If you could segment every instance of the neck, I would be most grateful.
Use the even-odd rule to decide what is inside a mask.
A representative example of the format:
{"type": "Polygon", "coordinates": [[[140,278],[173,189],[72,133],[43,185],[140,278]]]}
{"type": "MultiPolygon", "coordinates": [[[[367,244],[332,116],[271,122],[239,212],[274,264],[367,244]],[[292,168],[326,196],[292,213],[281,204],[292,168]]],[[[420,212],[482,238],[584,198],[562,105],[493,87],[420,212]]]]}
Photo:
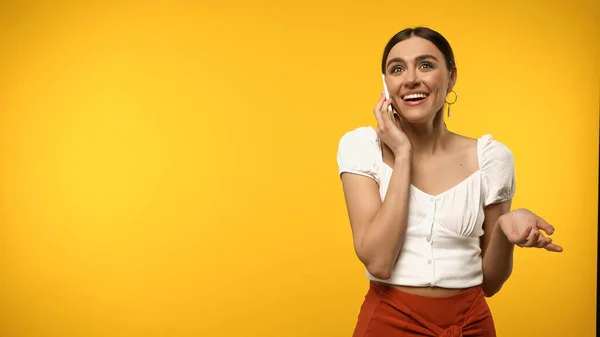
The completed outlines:
{"type": "Polygon", "coordinates": [[[412,151],[414,155],[421,156],[423,155],[428,156],[433,155],[437,152],[447,147],[448,137],[451,133],[447,128],[443,120],[443,112],[439,112],[436,116],[432,123],[427,123],[421,124],[402,121],[402,128],[411,142],[412,151]]]}

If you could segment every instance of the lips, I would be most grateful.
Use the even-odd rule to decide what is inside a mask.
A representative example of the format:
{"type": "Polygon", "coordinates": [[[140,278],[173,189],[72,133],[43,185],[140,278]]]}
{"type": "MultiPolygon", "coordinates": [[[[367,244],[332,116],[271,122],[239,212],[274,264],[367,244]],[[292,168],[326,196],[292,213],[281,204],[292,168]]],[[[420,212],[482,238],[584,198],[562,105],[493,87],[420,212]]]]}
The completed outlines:
{"type": "Polygon", "coordinates": [[[427,98],[429,94],[425,93],[411,93],[403,96],[402,97],[403,100],[406,101],[416,101],[427,98]]]}
{"type": "Polygon", "coordinates": [[[403,99],[405,105],[413,106],[418,105],[424,102],[429,96],[429,94],[424,92],[417,92],[413,93],[410,93],[400,97],[403,99]]]}

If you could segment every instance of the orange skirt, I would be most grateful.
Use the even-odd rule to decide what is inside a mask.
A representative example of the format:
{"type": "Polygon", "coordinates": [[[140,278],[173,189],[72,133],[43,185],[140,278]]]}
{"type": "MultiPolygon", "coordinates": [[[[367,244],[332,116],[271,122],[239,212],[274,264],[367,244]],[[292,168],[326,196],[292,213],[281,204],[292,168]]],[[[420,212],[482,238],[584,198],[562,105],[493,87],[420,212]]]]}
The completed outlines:
{"type": "Polygon", "coordinates": [[[407,293],[395,288],[371,281],[369,290],[361,307],[353,337],[405,337],[420,336],[443,337],[496,337],[495,326],[488,304],[485,299],[481,286],[470,288],[450,297],[436,298],[426,297],[407,293]]]}

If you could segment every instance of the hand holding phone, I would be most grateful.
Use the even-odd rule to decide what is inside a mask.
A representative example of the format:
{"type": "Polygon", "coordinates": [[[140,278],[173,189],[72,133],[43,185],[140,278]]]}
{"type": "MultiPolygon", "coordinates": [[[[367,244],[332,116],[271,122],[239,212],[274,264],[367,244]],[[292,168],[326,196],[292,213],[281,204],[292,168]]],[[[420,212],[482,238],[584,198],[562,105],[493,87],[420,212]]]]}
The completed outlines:
{"type": "Polygon", "coordinates": [[[410,141],[407,136],[403,131],[400,125],[400,117],[396,111],[394,111],[391,104],[387,106],[388,116],[393,125],[392,127],[389,122],[384,120],[383,114],[385,113],[382,105],[390,99],[390,95],[385,80],[385,74],[382,75],[384,90],[385,101],[383,101],[381,96],[375,109],[374,110],[375,116],[378,122],[377,133],[382,142],[390,148],[395,155],[403,155],[410,152],[411,146],[410,141]]]}

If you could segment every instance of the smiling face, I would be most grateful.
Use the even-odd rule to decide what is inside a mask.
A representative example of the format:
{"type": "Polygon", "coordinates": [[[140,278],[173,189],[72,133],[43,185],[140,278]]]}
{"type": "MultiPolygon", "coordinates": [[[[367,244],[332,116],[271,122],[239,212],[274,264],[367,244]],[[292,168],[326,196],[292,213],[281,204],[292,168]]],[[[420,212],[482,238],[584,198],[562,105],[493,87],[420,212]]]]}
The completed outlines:
{"type": "Polygon", "coordinates": [[[449,71],[443,54],[434,44],[426,39],[414,36],[396,44],[390,51],[385,64],[386,83],[390,96],[393,100],[393,106],[404,119],[410,123],[428,123],[434,120],[438,112],[442,110],[448,93],[452,90],[456,79],[456,69],[449,71]]]}

